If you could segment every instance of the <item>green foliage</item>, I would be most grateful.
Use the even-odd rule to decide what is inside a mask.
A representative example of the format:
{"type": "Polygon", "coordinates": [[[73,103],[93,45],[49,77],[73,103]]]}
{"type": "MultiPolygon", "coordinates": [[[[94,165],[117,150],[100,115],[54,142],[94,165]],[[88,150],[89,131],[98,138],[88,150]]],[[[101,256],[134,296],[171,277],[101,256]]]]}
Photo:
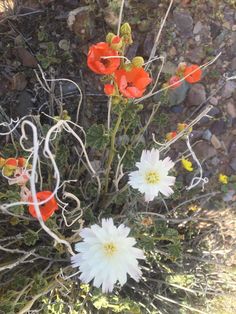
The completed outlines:
{"type": "Polygon", "coordinates": [[[108,310],[106,311],[111,310],[112,313],[141,314],[141,310],[139,305],[135,302],[129,299],[130,298],[123,299],[120,297],[113,295],[107,295],[101,294],[98,289],[97,294],[95,290],[92,299],[91,297],[91,301],[93,305],[97,310],[101,310],[105,309],[108,310]]]}
{"type": "Polygon", "coordinates": [[[24,235],[24,242],[27,246],[31,246],[35,245],[35,244],[39,239],[38,233],[33,231],[34,230],[29,229],[28,230],[24,235]]]}
{"type": "Polygon", "coordinates": [[[46,50],[45,54],[38,53],[36,56],[38,60],[41,64],[44,69],[46,69],[51,65],[55,64],[59,64],[61,61],[60,59],[56,57],[56,47],[54,43],[52,42],[45,42],[44,45],[45,50],[46,50]]]}
{"type": "Polygon", "coordinates": [[[102,149],[106,147],[106,146],[109,142],[109,137],[107,133],[106,132],[104,125],[100,124],[94,124],[88,129],[87,134],[87,145],[94,148],[98,149],[102,149]]]}

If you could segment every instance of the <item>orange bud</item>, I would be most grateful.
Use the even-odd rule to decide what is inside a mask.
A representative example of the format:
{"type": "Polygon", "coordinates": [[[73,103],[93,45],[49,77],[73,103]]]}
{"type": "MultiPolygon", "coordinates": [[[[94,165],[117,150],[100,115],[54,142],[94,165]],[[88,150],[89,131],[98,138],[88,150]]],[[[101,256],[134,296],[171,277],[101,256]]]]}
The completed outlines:
{"type": "Polygon", "coordinates": [[[171,140],[175,137],[176,137],[177,133],[176,131],[172,131],[174,132],[170,132],[166,134],[166,140],[170,141],[171,140]]]}
{"type": "Polygon", "coordinates": [[[115,95],[115,89],[114,85],[110,84],[105,84],[104,87],[104,91],[106,95],[110,96],[115,95]]]}
{"type": "Polygon", "coordinates": [[[5,162],[4,168],[7,167],[8,169],[15,170],[17,167],[17,159],[13,158],[8,158],[5,162]]]}
{"type": "Polygon", "coordinates": [[[22,157],[19,157],[18,159],[17,157],[18,167],[24,167],[26,163],[26,159],[22,157]]]}

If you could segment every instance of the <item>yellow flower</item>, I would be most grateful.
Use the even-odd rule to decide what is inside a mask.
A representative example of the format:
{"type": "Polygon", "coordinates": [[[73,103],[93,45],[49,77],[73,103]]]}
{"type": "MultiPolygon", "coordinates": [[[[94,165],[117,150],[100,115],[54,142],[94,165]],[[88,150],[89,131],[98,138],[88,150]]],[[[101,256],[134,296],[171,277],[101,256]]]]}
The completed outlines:
{"type": "Polygon", "coordinates": [[[187,159],[182,158],[181,160],[182,164],[183,167],[188,171],[193,171],[193,169],[192,162],[187,159]]]}
{"type": "Polygon", "coordinates": [[[228,176],[224,175],[225,174],[220,173],[218,179],[219,182],[223,184],[228,184],[228,178],[229,180],[228,176]]]}

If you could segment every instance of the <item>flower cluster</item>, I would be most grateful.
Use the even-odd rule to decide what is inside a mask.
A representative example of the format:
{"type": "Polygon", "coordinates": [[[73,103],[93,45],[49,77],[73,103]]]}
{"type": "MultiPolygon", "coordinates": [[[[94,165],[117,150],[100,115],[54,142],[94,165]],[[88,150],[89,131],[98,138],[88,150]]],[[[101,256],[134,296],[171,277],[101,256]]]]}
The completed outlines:
{"type": "MultiPolygon", "coordinates": [[[[10,185],[17,184],[20,188],[20,195],[21,201],[28,202],[33,202],[32,195],[30,191],[26,185],[30,178],[30,173],[31,165],[27,163],[26,159],[22,157],[5,159],[0,156],[0,169],[2,169],[2,175],[8,179],[8,184],[10,185]]],[[[54,214],[53,213],[58,209],[57,202],[50,191],[41,191],[36,194],[37,199],[39,202],[44,201],[50,198],[46,203],[39,206],[40,211],[43,219],[45,221],[54,214]]],[[[36,212],[34,206],[35,205],[29,205],[28,208],[29,212],[33,217],[37,218],[36,212]]]]}
{"type": "Polygon", "coordinates": [[[152,80],[147,72],[143,69],[144,61],[142,57],[136,57],[130,62],[124,62],[124,53],[127,47],[132,41],[131,29],[128,23],[126,23],[121,26],[120,33],[120,37],[112,33],[107,33],[106,42],[100,42],[91,46],[88,53],[87,64],[90,69],[97,74],[106,75],[105,80],[110,83],[104,84],[104,92],[109,96],[113,96],[113,103],[119,102],[122,98],[129,99],[139,98],[141,97],[152,80]]]}
{"type": "MultiPolygon", "coordinates": [[[[25,168],[26,163],[26,159],[22,157],[16,158],[11,158],[5,159],[1,157],[0,158],[0,169],[2,169],[2,172],[4,176],[9,177],[13,176],[17,172],[21,171],[24,166],[25,168]]],[[[28,167],[30,167],[29,165],[28,167]]],[[[17,174],[18,176],[18,173],[17,174]]]]}
{"type": "Polygon", "coordinates": [[[171,89],[175,89],[181,86],[182,82],[181,79],[183,79],[190,84],[192,84],[196,83],[200,81],[202,77],[202,71],[200,67],[198,65],[194,64],[187,66],[187,64],[183,62],[181,62],[178,66],[175,75],[170,78],[167,84],[171,89]]]}

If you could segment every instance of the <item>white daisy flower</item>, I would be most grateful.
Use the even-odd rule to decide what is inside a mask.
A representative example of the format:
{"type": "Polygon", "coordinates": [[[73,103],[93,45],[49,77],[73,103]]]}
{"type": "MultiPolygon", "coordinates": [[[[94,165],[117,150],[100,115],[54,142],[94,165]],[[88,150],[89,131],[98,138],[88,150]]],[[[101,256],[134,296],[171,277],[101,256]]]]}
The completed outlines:
{"type": "Polygon", "coordinates": [[[80,278],[83,283],[88,283],[93,279],[93,285],[99,288],[102,284],[102,290],[104,293],[112,291],[116,282],[119,281],[121,286],[125,284],[127,280],[127,273],[136,281],[139,281],[142,273],[139,268],[137,259],[144,259],[144,255],[143,250],[133,247],[136,242],[134,238],[128,236],[130,229],[122,224],[117,228],[114,224],[112,218],[108,219],[102,219],[102,227],[96,224],[93,225],[89,228],[85,228],[81,230],[80,234],[84,241],[76,244],[74,249],[79,253],[71,258],[73,267],[79,267],[81,273],[80,278]]]}
{"type": "Polygon", "coordinates": [[[159,151],[156,149],[152,149],[151,151],[143,150],[140,162],[137,162],[136,165],[139,170],[131,172],[129,175],[129,184],[134,188],[145,194],[145,201],[148,202],[153,200],[157,196],[159,192],[168,197],[174,192],[170,186],[174,185],[175,181],[175,177],[168,175],[169,170],[175,165],[168,156],[163,160],[159,160],[159,151]]]}

